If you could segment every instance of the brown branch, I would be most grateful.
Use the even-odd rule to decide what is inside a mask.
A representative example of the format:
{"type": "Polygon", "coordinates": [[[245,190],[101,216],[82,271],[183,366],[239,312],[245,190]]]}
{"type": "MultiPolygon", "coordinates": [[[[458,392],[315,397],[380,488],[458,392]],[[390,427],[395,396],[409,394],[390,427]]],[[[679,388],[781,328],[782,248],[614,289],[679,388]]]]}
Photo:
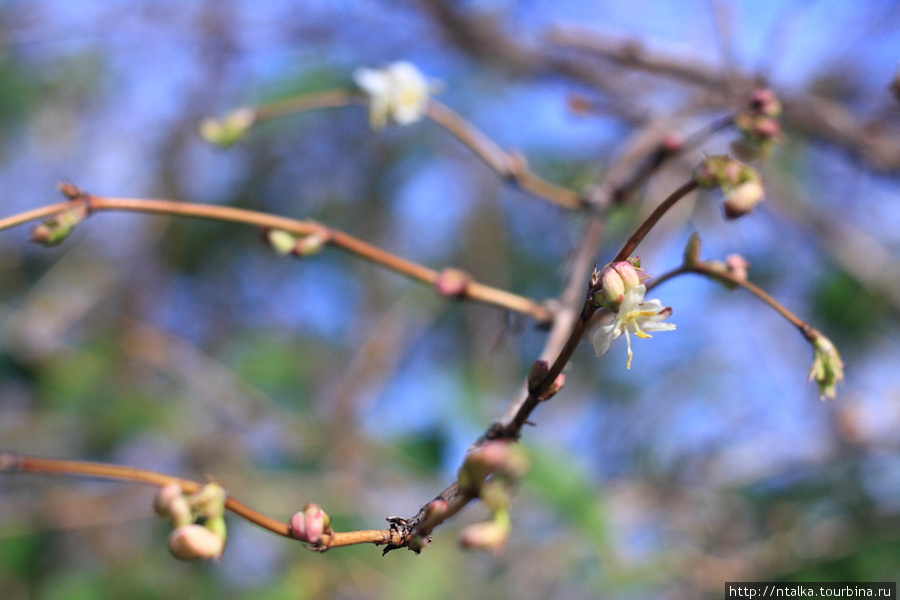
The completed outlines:
{"type": "MultiPolygon", "coordinates": [[[[93,462],[52,459],[0,450],[0,473],[26,473],[35,474],[42,473],[58,475],[77,475],[133,482],[161,487],[176,482],[184,493],[194,494],[202,490],[203,484],[190,480],[132,467],[93,462]]],[[[321,545],[312,548],[320,550],[336,547],[368,543],[379,545],[400,542],[399,532],[393,530],[362,530],[347,532],[334,532],[324,537],[321,545]]],[[[292,538],[289,525],[253,509],[229,495],[225,502],[225,508],[247,521],[284,537],[292,538]]]]}
{"type": "Polygon", "coordinates": [[[347,90],[330,90],[328,91],[308,93],[280,100],[265,103],[253,108],[255,112],[255,123],[260,123],[266,121],[295,115],[303,112],[325,108],[335,108],[356,105],[364,106],[368,104],[368,100],[363,94],[347,90]]]}
{"type": "Polygon", "coordinates": [[[585,203],[578,193],[545,180],[525,168],[523,160],[508,153],[473,125],[445,105],[432,99],[427,108],[427,115],[467,146],[493,170],[502,178],[516,184],[525,191],[569,209],[582,207],[585,203]]]}
{"type": "MultiPolygon", "coordinates": [[[[549,363],[551,357],[556,356],[546,374],[540,381],[524,385],[504,413],[474,445],[497,439],[518,440],[522,429],[537,406],[552,395],[550,390],[575,351],[598,308],[594,303],[592,291],[588,285],[587,296],[579,312],[578,305],[585,291],[584,283],[593,261],[603,228],[603,221],[598,214],[594,216],[587,225],[563,298],[563,305],[557,316],[541,358],[549,363]]],[[[639,228],[619,254],[632,252],[644,237],[638,233],[648,231],[666,211],[696,188],[694,182],[688,182],[670,195],[639,228]]],[[[389,545],[384,552],[406,546],[415,534],[428,533],[447,517],[425,527],[427,504],[414,516],[407,520],[407,526],[402,533],[402,542],[399,546],[389,545]]],[[[459,510],[473,499],[461,492],[456,481],[440,493],[434,500],[446,500],[454,510],[459,510]]]]}
{"type": "MultiPolygon", "coordinates": [[[[494,171],[505,180],[515,184],[525,191],[566,208],[575,209],[585,205],[578,193],[547,181],[528,170],[522,159],[509,154],[473,125],[442,103],[431,99],[426,107],[426,115],[449,132],[470,149],[494,171]]],[[[315,109],[355,105],[367,105],[369,101],[364,94],[347,90],[333,90],[302,95],[246,108],[253,111],[253,126],[266,121],[291,116],[315,109]]]]}
{"type": "Polygon", "coordinates": [[[770,306],[791,324],[798,328],[803,335],[810,341],[815,341],[811,333],[813,329],[810,325],[793,313],[763,289],[751,282],[738,277],[728,272],[712,267],[707,263],[701,261],[693,265],[684,265],[658,276],[647,286],[649,290],[658,286],[677,276],[690,273],[696,274],[734,286],[742,287],[770,306]]]}
{"type": "MultiPolygon", "coordinates": [[[[439,281],[440,273],[427,267],[400,257],[338,230],[333,229],[312,220],[298,220],[245,209],[224,206],[187,203],[169,200],[104,197],[83,194],[68,202],[37,209],[4,219],[0,223],[0,231],[15,226],[52,215],[82,203],[87,206],[89,213],[104,211],[129,212],[186,217],[237,223],[281,230],[300,236],[316,235],[329,243],[414,280],[433,286],[439,281]]],[[[470,280],[458,297],[504,308],[511,311],[527,314],[540,323],[549,323],[553,318],[549,309],[533,300],[470,280]]]]}
{"type": "Polygon", "coordinates": [[[612,262],[622,261],[630,257],[640,243],[664,215],[669,210],[681,199],[699,187],[695,181],[691,180],[680,187],[655,209],[651,214],[639,227],[632,235],[617,255],[612,262]]]}

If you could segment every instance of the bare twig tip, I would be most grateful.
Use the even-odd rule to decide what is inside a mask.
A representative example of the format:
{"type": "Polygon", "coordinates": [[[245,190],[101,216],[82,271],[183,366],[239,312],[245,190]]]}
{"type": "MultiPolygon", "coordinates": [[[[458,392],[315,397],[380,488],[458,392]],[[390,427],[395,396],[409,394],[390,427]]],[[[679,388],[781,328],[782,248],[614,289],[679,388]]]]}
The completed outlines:
{"type": "Polygon", "coordinates": [[[22,462],[22,458],[19,454],[9,451],[0,451],[0,472],[15,472],[21,469],[22,462]]]}

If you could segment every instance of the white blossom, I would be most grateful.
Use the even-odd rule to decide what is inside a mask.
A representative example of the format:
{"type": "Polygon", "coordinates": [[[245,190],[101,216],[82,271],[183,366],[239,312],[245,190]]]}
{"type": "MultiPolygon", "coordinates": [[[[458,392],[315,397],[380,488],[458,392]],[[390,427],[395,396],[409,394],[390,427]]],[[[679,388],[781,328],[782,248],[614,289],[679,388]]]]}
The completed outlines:
{"type": "Polygon", "coordinates": [[[406,125],[419,120],[424,114],[428,103],[429,95],[435,88],[411,62],[401,61],[392,64],[381,70],[364,68],[357,69],[354,75],[354,81],[369,97],[369,107],[370,123],[375,130],[383,129],[387,123],[389,118],[399,125],[406,125]]]}
{"type": "Polygon", "coordinates": [[[627,366],[630,370],[633,353],[629,334],[633,333],[640,338],[648,338],[652,337],[648,332],[676,330],[676,324],[662,322],[673,314],[672,307],[663,307],[660,301],[656,299],[645,301],[646,286],[642,284],[631,288],[626,292],[617,312],[614,321],[601,327],[596,333],[593,340],[595,351],[598,357],[602,356],[607,353],[613,341],[624,333],[628,346],[628,359],[627,366]]]}

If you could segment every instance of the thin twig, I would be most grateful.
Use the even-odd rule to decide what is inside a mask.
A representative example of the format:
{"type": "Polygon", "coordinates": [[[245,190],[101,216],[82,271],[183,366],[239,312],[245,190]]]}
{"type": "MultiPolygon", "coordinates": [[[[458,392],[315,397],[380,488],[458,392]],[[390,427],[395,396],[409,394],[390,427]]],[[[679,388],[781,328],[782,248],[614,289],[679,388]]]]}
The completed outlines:
{"type": "MultiPolygon", "coordinates": [[[[0,450],[0,473],[43,473],[59,475],[78,475],[153,485],[159,487],[174,483],[178,485],[184,493],[194,494],[202,490],[203,484],[194,481],[147,470],[112,464],[94,462],[52,459],[0,450]]],[[[370,543],[381,545],[400,541],[398,532],[390,530],[362,530],[347,532],[335,532],[324,536],[320,549],[359,544],[370,543]]],[[[253,509],[229,495],[225,502],[225,508],[247,521],[284,537],[292,538],[289,525],[253,509]]]]}
{"type": "Polygon", "coordinates": [[[650,216],[646,219],[632,235],[620,251],[616,256],[613,262],[622,261],[630,257],[640,243],[664,215],[670,209],[682,198],[699,187],[695,181],[691,180],[681,186],[653,211],[650,216]]]}
{"type": "Polygon", "coordinates": [[[427,113],[429,117],[448,131],[469,148],[502,178],[515,183],[524,190],[569,209],[574,209],[584,206],[585,202],[577,192],[552,183],[538,176],[526,168],[523,160],[508,153],[473,125],[444,104],[432,99],[428,104],[427,113]]]}
{"type": "Polygon", "coordinates": [[[692,273],[740,287],[745,289],[767,304],[793,325],[798,328],[803,335],[812,341],[809,333],[812,329],[810,325],[797,316],[764,290],[755,284],[738,277],[728,272],[714,268],[702,261],[692,265],[684,265],[655,277],[653,282],[648,284],[648,290],[656,287],[675,277],[685,274],[692,273]]]}
{"type": "MultiPolygon", "coordinates": [[[[343,232],[326,226],[312,220],[298,220],[245,209],[214,205],[206,205],[157,199],[137,199],[82,195],[74,200],[30,211],[0,220],[0,231],[55,214],[82,202],[88,206],[90,212],[110,211],[121,212],[134,212],[222,221],[282,230],[298,236],[315,235],[327,242],[369,261],[426,284],[433,286],[437,283],[440,276],[439,272],[391,253],[343,232]]],[[[549,323],[553,317],[548,308],[533,300],[474,281],[469,281],[459,296],[470,300],[500,307],[504,309],[529,315],[541,323],[549,323]]]]}

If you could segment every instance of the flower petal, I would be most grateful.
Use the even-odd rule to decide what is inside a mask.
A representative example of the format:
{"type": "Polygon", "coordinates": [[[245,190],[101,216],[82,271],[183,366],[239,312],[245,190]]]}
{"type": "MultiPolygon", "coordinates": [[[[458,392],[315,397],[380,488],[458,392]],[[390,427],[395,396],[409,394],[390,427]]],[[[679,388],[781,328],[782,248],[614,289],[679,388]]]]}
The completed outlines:
{"type": "Polygon", "coordinates": [[[619,327],[617,322],[613,322],[599,328],[596,332],[593,339],[593,343],[595,351],[597,357],[601,357],[607,353],[613,341],[621,335],[622,331],[619,327]]]}

